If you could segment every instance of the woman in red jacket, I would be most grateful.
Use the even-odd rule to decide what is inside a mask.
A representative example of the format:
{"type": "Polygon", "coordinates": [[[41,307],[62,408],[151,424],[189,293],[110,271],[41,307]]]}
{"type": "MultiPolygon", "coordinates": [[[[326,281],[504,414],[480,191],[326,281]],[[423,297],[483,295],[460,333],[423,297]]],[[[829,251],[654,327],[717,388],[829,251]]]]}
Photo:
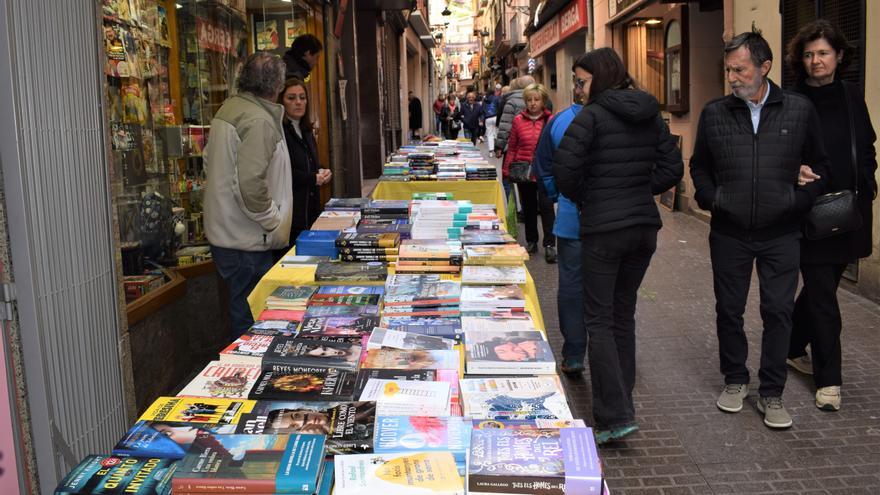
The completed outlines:
{"type": "MultiPolygon", "coordinates": [[[[523,96],[527,107],[514,118],[508,140],[508,145],[502,169],[502,173],[505,179],[509,178],[511,162],[531,162],[543,127],[549,120],[552,113],[545,108],[550,95],[541,84],[532,84],[523,89],[523,96]]],[[[527,251],[531,254],[536,253],[538,240],[537,220],[539,204],[543,230],[543,244],[545,251],[545,260],[549,263],[556,263],[555,238],[553,231],[555,216],[552,202],[538,189],[535,176],[533,173],[530,181],[516,184],[523,211],[527,245],[527,251]]]]}

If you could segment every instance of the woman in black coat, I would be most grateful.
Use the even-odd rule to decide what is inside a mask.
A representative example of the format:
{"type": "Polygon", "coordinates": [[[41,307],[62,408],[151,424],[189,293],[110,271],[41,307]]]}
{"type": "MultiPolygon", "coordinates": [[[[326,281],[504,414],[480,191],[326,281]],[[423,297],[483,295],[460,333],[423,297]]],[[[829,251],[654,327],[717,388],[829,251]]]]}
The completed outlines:
{"type": "Polygon", "coordinates": [[[444,138],[451,140],[457,139],[461,126],[461,110],[456,104],[456,99],[454,94],[449,94],[447,98],[447,103],[443,105],[440,115],[441,123],[441,128],[444,138]]]}
{"type": "Polygon", "coordinates": [[[816,108],[822,124],[825,149],[830,161],[828,184],[829,191],[858,189],[858,206],[862,219],[861,229],[818,240],[801,240],[801,268],[803,287],[795,302],[788,364],[800,372],[813,374],[817,390],[815,400],[817,408],[836,412],[840,407],[841,366],[841,319],[836,292],[847,264],[872,254],[872,202],[878,192],[874,174],[877,167],[874,145],[876,138],[862,93],[858,86],[836,77],[852,58],[853,48],[832,24],[824,20],[817,20],[803,27],[789,44],[786,59],[793,72],[798,75],[798,82],[794,89],[812,101],[816,108]],[[806,347],[809,343],[812,357],[807,356],[806,347]]]}
{"type": "Polygon", "coordinates": [[[290,245],[292,246],[301,232],[308,229],[321,213],[319,187],[330,182],[332,175],[331,171],[320,166],[312,125],[308,117],[309,113],[308,96],[304,82],[295,78],[287,79],[278,101],[284,106],[285,112],[283,127],[292,169],[293,188],[292,192],[294,205],[290,236],[290,245]]]}
{"type": "Polygon", "coordinates": [[[596,441],[602,443],[626,436],[638,430],[632,397],[636,376],[635,309],[638,289],[654,253],[661,221],[654,197],[678,183],[683,174],[683,163],[677,144],[659,113],[659,104],[653,96],[636,88],[618,55],[611,48],[601,48],[582,55],[573,66],[585,74],[582,87],[587,103],[570,124],[554,156],[553,169],[559,192],[576,203],[579,211],[585,327],[588,333],[588,358],[591,378],[593,423],[596,441]]]}

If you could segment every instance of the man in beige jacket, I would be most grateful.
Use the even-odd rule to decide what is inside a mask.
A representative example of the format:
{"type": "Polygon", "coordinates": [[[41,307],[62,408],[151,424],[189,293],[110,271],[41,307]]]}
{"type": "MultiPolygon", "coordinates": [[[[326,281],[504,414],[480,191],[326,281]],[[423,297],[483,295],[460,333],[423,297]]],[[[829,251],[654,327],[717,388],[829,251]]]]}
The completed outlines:
{"type": "Polygon", "coordinates": [[[247,58],[237,81],[238,94],[227,99],[212,120],[208,143],[204,152],[207,177],[204,201],[204,218],[207,237],[210,243],[215,265],[230,289],[230,314],[233,338],[243,333],[254,323],[246,298],[264,274],[271,268],[273,260],[272,250],[287,247],[291,223],[292,193],[291,165],[282,127],[283,106],[275,102],[284,82],[285,64],[278,56],[259,51],[247,58]]]}

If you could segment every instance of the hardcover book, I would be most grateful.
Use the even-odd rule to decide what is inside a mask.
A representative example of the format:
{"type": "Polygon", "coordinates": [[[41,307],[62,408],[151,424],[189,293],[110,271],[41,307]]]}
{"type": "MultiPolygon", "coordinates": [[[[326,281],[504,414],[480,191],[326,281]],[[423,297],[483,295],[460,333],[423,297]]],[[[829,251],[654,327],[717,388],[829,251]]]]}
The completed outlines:
{"type": "Polygon", "coordinates": [[[213,397],[237,399],[246,399],[248,393],[261,371],[261,365],[218,361],[212,361],[183,389],[176,395],[180,396],[203,397],[213,397]]]}
{"type": "Polygon", "coordinates": [[[250,412],[256,403],[250,400],[192,397],[158,397],[146,410],[140,417],[140,421],[162,421],[215,424],[237,424],[242,413],[250,412]]]}
{"type": "Polygon", "coordinates": [[[196,439],[174,474],[172,482],[173,494],[196,493],[231,493],[313,494],[318,488],[318,482],[323,469],[325,436],[310,434],[276,435],[212,435],[196,439]]]}
{"type": "Polygon", "coordinates": [[[172,477],[178,467],[179,461],[153,457],[130,457],[122,458],[114,456],[89,455],[78,464],[60,481],[55,490],[55,495],[169,495],[171,491],[172,477]]]}
{"type": "Polygon", "coordinates": [[[603,476],[591,428],[562,428],[558,429],[479,429],[472,432],[470,456],[468,463],[467,484],[469,495],[481,495],[503,493],[516,493],[532,495],[602,494],[603,476]]]}
{"type": "Polygon", "coordinates": [[[371,494],[394,495],[465,495],[464,482],[458,472],[453,454],[449,452],[424,452],[356,454],[335,456],[335,495],[358,495],[371,494]]]}
{"type": "Polygon", "coordinates": [[[306,433],[327,435],[327,454],[364,453],[372,452],[376,415],[376,402],[301,402],[261,401],[252,412],[242,416],[234,432],[241,434],[283,434],[306,433]]]}
{"type": "Polygon", "coordinates": [[[549,343],[545,340],[542,332],[535,330],[530,331],[473,331],[465,333],[466,349],[465,359],[467,374],[556,374],[556,363],[549,343]]]}
{"type": "Polygon", "coordinates": [[[527,377],[463,378],[460,383],[464,415],[477,419],[529,420],[534,419],[573,419],[563,390],[557,376],[540,376],[538,377],[527,377]]]}
{"type": "Polygon", "coordinates": [[[276,337],[263,357],[262,365],[265,370],[276,364],[280,365],[330,367],[355,371],[357,368],[362,348],[359,344],[320,341],[311,339],[304,339],[289,337],[276,337]]]}
{"type": "Polygon", "coordinates": [[[182,459],[194,440],[199,437],[209,434],[230,434],[235,432],[237,425],[198,424],[181,422],[161,421],[137,421],[116,444],[112,453],[119,456],[148,457],[171,459],[182,459]]]}
{"type": "Polygon", "coordinates": [[[299,366],[286,366],[276,365],[271,369],[265,370],[250,392],[249,397],[256,400],[316,401],[353,401],[356,372],[334,368],[299,366]]]}

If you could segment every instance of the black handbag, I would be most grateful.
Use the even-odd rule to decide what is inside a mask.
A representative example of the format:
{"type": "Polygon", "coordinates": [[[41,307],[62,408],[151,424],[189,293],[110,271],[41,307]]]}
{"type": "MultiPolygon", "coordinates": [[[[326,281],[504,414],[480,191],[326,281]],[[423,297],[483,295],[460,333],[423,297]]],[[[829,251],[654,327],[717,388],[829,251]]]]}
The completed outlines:
{"type": "Polygon", "coordinates": [[[531,182],[531,169],[530,162],[526,161],[514,161],[509,166],[508,176],[510,181],[514,183],[524,183],[531,182]]]}
{"type": "Polygon", "coordinates": [[[853,167],[854,190],[843,190],[825,194],[817,198],[806,218],[804,234],[807,239],[817,240],[857,230],[862,227],[862,217],[858,207],[858,186],[859,178],[857,162],[856,141],[852,110],[848,93],[845,85],[844,92],[849,120],[851,139],[851,159],[853,167]]]}

